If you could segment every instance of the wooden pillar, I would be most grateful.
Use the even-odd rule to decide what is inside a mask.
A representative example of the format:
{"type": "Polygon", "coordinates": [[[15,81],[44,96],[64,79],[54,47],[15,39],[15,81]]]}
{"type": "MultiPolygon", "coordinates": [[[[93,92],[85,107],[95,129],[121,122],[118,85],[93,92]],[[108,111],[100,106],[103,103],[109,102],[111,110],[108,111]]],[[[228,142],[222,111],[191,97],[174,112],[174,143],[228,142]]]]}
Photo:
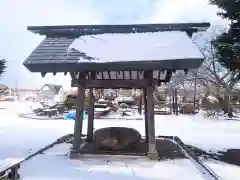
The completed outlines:
{"type": "MultiPolygon", "coordinates": [[[[94,124],[94,101],[93,92],[93,88],[91,88],[89,89],[88,100],[88,124],[87,137],[87,141],[89,141],[89,142],[93,140],[93,136],[94,124]]],[[[91,79],[93,79],[94,80],[96,76],[96,73],[95,72],[91,72],[91,79]]]]}
{"type": "Polygon", "coordinates": [[[74,132],[73,143],[71,152],[70,156],[74,157],[73,158],[79,153],[80,149],[82,134],[83,117],[84,105],[85,89],[84,84],[81,83],[84,82],[85,77],[84,74],[79,73],[78,84],[78,90],[76,106],[76,116],[74,128],[74,132]]]}
{"type": "Polygon", "coordinates": [[[154,112],[154,106],[153,89],[153,72],[151,71],[146,71],[148,72],[144,72],[145,76],[145,77],[148,81],[148,85],[146,89],[147,99],[147,115],[148,121],[147,119],[148,125],[148,157],[153,160],[157,160],[158,159],[158,155],[156,149],[155,129],[154,112]]]}
{"type": "Polygon", "coordinates": [[[147,104],[147,89],[145,88],[143,89],[143,93],[144,107],[144,113],[145,127],[145,138],[146,136],[145,142],[147,143],[149,141],[148,130],[148,113],[147,109],[148,111],[147,104]]]}
{"type": "Polygon", "coordinates": [[[93,136],[94,124],[94,105],[93,90],[92,88],[89,89],[88,100],[88,122],[87,137],[87,141],[90,142],[93,140],[93,136]]]}

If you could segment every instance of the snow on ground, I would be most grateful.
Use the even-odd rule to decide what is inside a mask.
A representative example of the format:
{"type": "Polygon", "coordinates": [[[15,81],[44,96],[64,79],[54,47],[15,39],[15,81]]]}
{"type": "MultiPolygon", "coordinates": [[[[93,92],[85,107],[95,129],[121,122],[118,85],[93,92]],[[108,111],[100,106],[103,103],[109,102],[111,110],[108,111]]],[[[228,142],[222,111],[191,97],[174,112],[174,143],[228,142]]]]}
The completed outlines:
{"type": "Polygon", "coordinates": [[[205,164],[209,167],[216,173],[224,180],[239,180],[240,174],[240,168],[238,166],[232,165],[227,164],[222,162],[210,160],[206,161],[205,164]]]}
{"type": "Polygon", "coordinates": [[[177,117],[173,115],[165,116],[156,116],[156,134],[169,135],[175,135],[180,137],[184,142],[184,143],[192,145],[208,151],[209,150],[216,152],[216,151],[234,148],[236,149],[240,149],[240,140],[239,142],[240,134],[240,121],[228,121],[219,119],[214,120],[206,119],[201,115],[180,115],[177,117]]]}
{"type": "MultiPolygon", "coordinates": [[[[70,120],[56,120],[46,121],[26,119],[17,117],[19,112],[24,113],[31,110],[31,106],[35,108],[37,105],[32,103],[4,102],[0,102],[0,159],[16,157],[25,157],[48,144],[54,141],[59,137],[73,132],[74,121],[70,120]]],[[[203,149],[216,151],[225,149],[234,148],[240,149],[240,121],[209,120],[205,119],[202,114],[193,116],[185,115],[174,116],[176,115],[155,116],[156,135],[177,135],[186,143],[203,149]]],[[[52,179],[53,175],[58,179],[61,175],[63,179],[69,177],[86,179],[86,173],[91,172],[92,178],[96,177],[106,177],[106,169],[111,165],[105,165],[100,162],[95,161],[89,164],[84,161],[75,161],[69,160],[63,155],[69,151],[69,147],[56,147],[44,155],[40,155],[23,164],[21,171],[27,180],[31,177],[47,177],[52,179]],[[56,156],[56,153],[61,154],[60,156],[56,156]],[[92,163],[100,163],[95,165],[92,163]],[[63,167],[64,171],[61,170],[63,167]]],[[[172,179],[186,176],[182,179],[198,179],[197,170],[186,160],[176,160],[172,161],[161,162],[155,165],[151,170],[145,167],[138,167],[136,171],[135,164],[144,164],[137,162],[127,162],[127,166],[118,162],[114,169],[112,165],[111,166],[113,172],[107,173],[110,178],[134,178],[135,175],[139,175],[139,179],[172,179]],[[115,169],[121,170],[122,174],[117,176],[115,169]],[[153,177],[144,177],[144,175],[153,176],[153,173],[157,175],[153,177]],[[172,173],[163,173],[168,171],[172,173]],[[194,173],[196,177],[193,178],[194,173]]],[[[138,120],[102,120],[95,120],[95,129],[108,126],[128,126],[138,129],[144,136],[144,121],[138,120]]],[[[240,172],[239,167],[232,166],[222,163],[208,162],[209,166],[213,168],[220,175],[229,179],[233,179],[240,176],[236,171],[240,172]],[[231,173],[234,178],[229,178],[231,173]]],[[[83,128],[83,133],[86,133],[87,122],[84,120],[83,128]]]]}
{"type": "MultiPolygon", "coordinates": [[[[73,122],[67,121],[40,121],[27,119],[23,119],[18,117],[17,112],[19,109],[14,101],[11,106],[7,103],[7,109],[5,110],[0,109],[0,142],[1,146],[0,151],[0,158],[6,158],[10,156],[16,157],[20,157],[24,156],[25,157],[30,154],[41,148],[54,141],[61,136],[70,133],[72,133],[73,129],[73,122]]],[[[28,110],[27,104],[23,104],[28,110]]],[[[0,108],[2,105],[0,101],[0,108]]]]}
{"type": "Polygon", "coordinates": [[[196,179],[197,180],[203,180],[200,174],[191,163],[187,160],[163,161],[159,163],[152,161],[147,161],[143,158],[124,159],[111,156],[111,161],[104,161],[100,159],[93,159],[73,160],[69,160],[65,155],[68,151],[70,146],[62,144],[48,151],[44,154],[38,156],[31,161],[27,161],[22,167],[21,173],[24,180],[31,179],[41,179],[45,178],[52,179],[102,179],[131,180],[135,179],[142,180],[148,179],[179,180],[179,176],[181,179],[188,180],[196,179]],[[32,165],[34,160],[34,166],[32,165]]]}

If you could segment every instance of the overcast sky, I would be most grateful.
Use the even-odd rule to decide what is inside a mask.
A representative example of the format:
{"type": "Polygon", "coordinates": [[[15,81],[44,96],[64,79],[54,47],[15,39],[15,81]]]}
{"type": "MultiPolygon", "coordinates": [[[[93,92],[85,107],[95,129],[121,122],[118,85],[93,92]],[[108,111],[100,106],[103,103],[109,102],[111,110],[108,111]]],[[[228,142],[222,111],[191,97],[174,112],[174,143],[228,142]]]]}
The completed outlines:
{"type": "Polygon", "coordinates": [[[207,21],[216,24],[221,23],[221,19],[216,16],[217,8],[209,5],[207,0],[0,0],[0,57],[7,58],[8,62],[8,66],[7,71],[0,80],[0,84],[5,84],[14,87],[17,81],[18,87],[33,88],[38,88],[45,83],[62,84],[65,89],[70,88],[70,77],[65,77],[59,74],[56,76],[48,75],[44,78],[41,78],[40,74],[34,74],[29,72],[22,64],[25,59],[41,41],[45,37],[42,37],[27,31],[26,28],[29,25],[61,25],[94,24],[117,24],[140,23],[162,23],[185,22],[200,22],[207,21]]]}

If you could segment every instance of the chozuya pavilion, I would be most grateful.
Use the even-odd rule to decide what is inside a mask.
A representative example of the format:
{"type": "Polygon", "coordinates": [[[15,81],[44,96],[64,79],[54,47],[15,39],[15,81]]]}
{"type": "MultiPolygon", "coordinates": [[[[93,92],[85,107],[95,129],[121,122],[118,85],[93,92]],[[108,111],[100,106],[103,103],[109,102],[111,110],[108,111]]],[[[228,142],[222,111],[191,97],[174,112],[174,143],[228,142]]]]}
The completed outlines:
{"type": "MultiPolygon", "coordinates": [[[[158,154],[157,139],[155,135],[154,107],[153,94],[154,87],[170,81],[173,72],[177,70],[185,70],[198,68],[204,60],[204,56],[191,40],[193,33],[206,30],[211,25],[208,23],[182,23],[180,24],[142,24],[120,25],[81,25],[59,26],[29,26],[28,31],[41,35],[46,37],[33,51],[23,63],[28,70],[34,73],[41,73],[43,78],[47,72],[55,75],[58,73],[70,73],[72,80],[72,86],[77,86],[79,91],[77,98],[77,103],[76,116],[72,146],[70,153],[70,158],[80,158],[87,154],[101,154],[102,152],[89,148],[93,142],[94,117],[92,88],[111,88],[142,89],[144,93],[145,115],[145,135],[142,139],[141,144],[144,147],[141,154],[139,148],[126,153],[132,155],[145,155],[151,159],[158,159],[158,154]],[[87,138],[83,138],[82,132],[83,122],[83,108],[85,89],[89,89],[89,101],[87,138]],[[84,150],[85,146],[89,147],[84,150]]],[[[120,153],[124,155],[124,151],[120,153]]]]}

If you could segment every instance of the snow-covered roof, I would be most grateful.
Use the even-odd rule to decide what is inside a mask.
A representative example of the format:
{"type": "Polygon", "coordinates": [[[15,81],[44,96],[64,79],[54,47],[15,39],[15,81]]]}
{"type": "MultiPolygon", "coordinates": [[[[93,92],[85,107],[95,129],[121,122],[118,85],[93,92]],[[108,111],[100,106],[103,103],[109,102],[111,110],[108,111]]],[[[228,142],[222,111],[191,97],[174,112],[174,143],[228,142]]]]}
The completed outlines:
{"type": "MultiPolygon", "coordinates": [[[[104,34],[93,36],[84,36],[77,39],[70,45],[69,49],[70,53],[73,48],[78,52],[83,52],[90,57],[92,57],[91,62],[101,63],[114,62],[129,61],[127,62],[136,61],[145,61],[152,60],[150,61],[168,60],[195,59],[199,59],[204,58],[202,54],[196,46],[192,42],[185,32],[175,31],[165,31],[167,32],[143,33],[119,34],[104,34]]],[[[83,56],[79,55],[78,60],[80,63],[84,61],[90,61],[83,56]]]]}
{"type": "Polygon", "coordinates": [[[141,31],[136,29],[136,32],[133,31],[133,27],[129,25],[117,26],[118,32],[116,29],[111,31],[103,28],[100,30],[93,30],[86,34],[81,34],[81,32],[85,31],[84,27],[77,27],[71,29],[71,26],[59,27],[39,27],[31,31],[40,33],[44,33],[48,36],[43,41],[32,53],[26,60],[24,64],[31,72],[74,72],[105,71],[131,71],[169,69],[183,69],[198,68],[204,59],[204,57],[200,51],[192,41],[189,36],[189,32],[197,32],[199,29],[190,26],[178,24],[168,25],[162,25],[157,29],[155,26],[146,24],[145,26],[135,25],[137,28],[142,27],[141,31]],[[126,30],[131,27],[131,31],[126,30]],[[51,36],[47,33],[52,33],[51,36]]]}
{"type": "Polygon", "coordinates": [[[48,86],[54,94],[58,94],[62,87],[62,85],[46,84],[37,92],[38,94],[43,88],[43,87],[48,86]]]}

